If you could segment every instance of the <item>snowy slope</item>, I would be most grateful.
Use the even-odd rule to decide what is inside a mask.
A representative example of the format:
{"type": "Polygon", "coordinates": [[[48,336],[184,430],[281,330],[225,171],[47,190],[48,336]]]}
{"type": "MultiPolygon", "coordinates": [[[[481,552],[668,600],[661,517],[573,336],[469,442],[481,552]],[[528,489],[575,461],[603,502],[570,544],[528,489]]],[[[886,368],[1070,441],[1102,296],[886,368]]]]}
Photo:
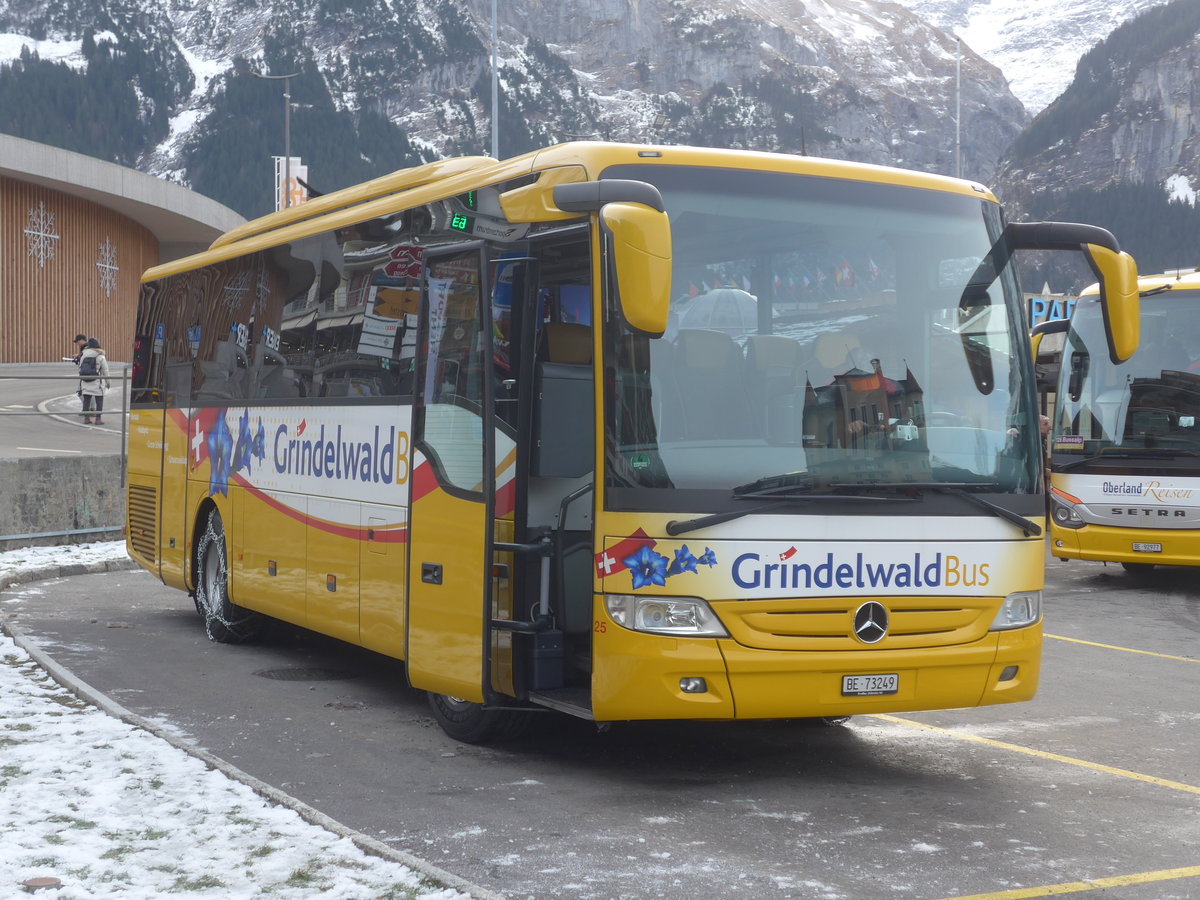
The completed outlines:
{"type": "Polygon", "coordinates": [[[1150,8],[1164,4],[1165,0],[1059,0],[1050,4],[1043,0],[895,0],[898,4],[911,10],[936,25],[956,34],[974,51],[1002,70],[1012,90],[1031,114],[1036,114],[1058,96],[1072,80],[1078,60],[1088,50],[1111,33],[1117,26],[1150,8]]]}

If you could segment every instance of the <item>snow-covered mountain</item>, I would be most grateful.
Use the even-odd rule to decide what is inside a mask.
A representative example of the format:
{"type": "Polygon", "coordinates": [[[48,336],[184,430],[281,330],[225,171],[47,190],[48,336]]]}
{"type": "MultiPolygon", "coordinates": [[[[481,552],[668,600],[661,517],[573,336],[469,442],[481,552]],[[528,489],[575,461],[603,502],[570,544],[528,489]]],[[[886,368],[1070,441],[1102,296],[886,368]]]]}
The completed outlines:
{"type": "MultiPolygon", "coordinates": [[[[874,0],[505,0],[498,4],[501,156],[576,136],[714,144],[800,152],[949,173],[955,172],[956,43],[949,36],[898,5],[874,0]]],[[[304,72],[294,83],[293,151],[305,157],[315,181],[336,188],[339,172],[320,171],[320,144],[343,132],[347,141],[362,137],[364,117],[382,117],[395,132],[382,143],[404,146],[407,162],[457,153],[489,151],[491,0],[99,0],[0,0],[0,58],[32,52],[60,60],[89,78],[102,60],[123,79],[112,89],[129,92],[148,128],[131,161],[139,167],[190,184],[239,209],[245,205],[245,189],[228,184],[228,162],[215,180],[211,159],[240,145],[259,153],[246,132],[270,127],[279,94],[260,91],[259,111],[249,110],[247,81],[234,75],[239,60],[261,72],[304,72]],[[306,124],[321,110],[329,114],[316,136],[306,124]],[[141,54],[157,61],[152,70],[133,65],[141,54]],[[171,89],[162,83],[161,72],[173,72],[171,89]]],[[[962,174],[984,181],[1029,118],[997,68],[968,50],[962,56],[962,174]]],[[[377,161],[378,151],[359,148],[357,158],[377,161]]]]}
{"type": "Polygon", "coordinates": [[[1107,36],[1118,26],[1148,9],[1164,4],[1166,0],[999,0],[894,0],[931,23],[957,36],[976,53],[1001,69],[1014,92],[1031,114],[1036,114],[1062,93],[1074,76],[1076,65],[1084,53],[1107,36]]]}

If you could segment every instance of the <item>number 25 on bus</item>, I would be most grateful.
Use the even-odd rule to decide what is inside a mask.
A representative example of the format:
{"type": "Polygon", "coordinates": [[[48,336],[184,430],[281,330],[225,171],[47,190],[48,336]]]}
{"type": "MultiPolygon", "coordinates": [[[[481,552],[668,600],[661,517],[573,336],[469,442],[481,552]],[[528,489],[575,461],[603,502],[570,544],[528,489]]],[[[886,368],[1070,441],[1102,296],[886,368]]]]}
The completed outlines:
{"type": "Polygon", "coordinates": [[[1082,251],[1101,280],[1105,332],[1119,355],[1136,345],[1136,269],[1106,230],[1062,223],[1006,224],[993,194],[971,181],[796,155],[574,142],[503,161],[459,157],[404,170],[253,221],[221,237],[206,251],[147,271],[137,317],[128,497],[129,552],[168,585],[190,592],[212,640],[236,643],[260,637],[270,620],[283,620],[400,659],[448,733],[467,742],[513,735],[532,711],[554,710],[592,720],[820,718],[1026,700],[1035,694],[1040,662],[1045,510],[1036,399],[1026,320],[1012,255],[1023,248],[1082,251]]]}

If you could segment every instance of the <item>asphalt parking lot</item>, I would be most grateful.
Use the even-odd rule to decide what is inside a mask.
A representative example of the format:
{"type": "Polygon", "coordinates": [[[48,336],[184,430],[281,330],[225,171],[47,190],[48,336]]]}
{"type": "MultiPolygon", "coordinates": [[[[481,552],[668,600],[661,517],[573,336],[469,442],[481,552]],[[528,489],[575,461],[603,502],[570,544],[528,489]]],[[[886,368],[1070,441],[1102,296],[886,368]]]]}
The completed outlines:
{"type": "Polygon", "coordinates": [[[1047,572],[1045,646],[1041,689],[1035,701],[1011,706],[858,718],[837,729],[802,723],[617,725],[602,734],[587,723],[547,714],[517,743],[484,748],[455,744],[432,723],[421,695],[405,687],[402,665],[281,624],[258,646],[230,647],[208,643],[189,599],[138,571],[85,575],[20,587],[0,594],[0,611],[63,665],[121,703],[350,826],[509,897],[678,898],[705,896],[1010,900],[1071,894],[1127,900],[1181,900],[1200,897],[1200,583],[1194,570],[1162,571],[1134,579],[1117,567],[1052,561],[1047,572]]]}

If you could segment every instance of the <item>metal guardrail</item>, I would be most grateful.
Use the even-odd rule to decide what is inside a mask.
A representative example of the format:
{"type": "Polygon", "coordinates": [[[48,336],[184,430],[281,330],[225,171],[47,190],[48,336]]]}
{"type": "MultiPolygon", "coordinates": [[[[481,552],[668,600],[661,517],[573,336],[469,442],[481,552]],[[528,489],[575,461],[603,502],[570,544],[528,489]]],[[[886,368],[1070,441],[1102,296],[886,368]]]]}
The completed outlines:
{"type": "MultiPolygon", "coordinates": [[[[119,377],[110,372],[108,379],[111,383],[115,381],[120,383],[119,395],[122,399],[122,407],[105,409],[102,415],[118,417],[120,422],[120,485],[124,489],[127,463],[128,429],[129,408],[126,404],[129,396],[129,375],[131,367],[128,363],[113,366],[119,370],[119,377]]],[[[0,544],[11,541],[110,533],[124,533],[124,522],[114,526],[64,530],[48,532],[6,535],[0,535],[0,544]]],[[[79,382],[78,374],[49,375],[24,373],[16,374],[0,371],[0,381],[38,381],[79,382]]],[[[0,409],[0,416],[36,416],[62,419],[66,415],[84,415],[82,409],[77,412],[63,412],[43,409],[31,410],[0,409]]]]}

